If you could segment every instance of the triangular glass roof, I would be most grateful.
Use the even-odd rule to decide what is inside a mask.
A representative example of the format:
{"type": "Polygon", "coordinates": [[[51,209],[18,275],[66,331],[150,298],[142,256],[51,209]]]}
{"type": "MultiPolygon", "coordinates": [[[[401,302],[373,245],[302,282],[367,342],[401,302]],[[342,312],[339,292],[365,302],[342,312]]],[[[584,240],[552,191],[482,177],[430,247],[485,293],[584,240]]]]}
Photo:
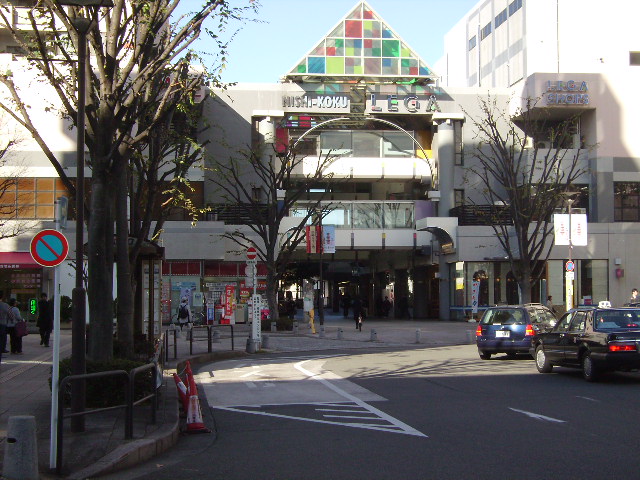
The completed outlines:
{"type": "Polygon", "coordinates": [[[426,64],[365,1],[360,1],[317,45],[302,58],[286,76],[286,80],[295,81],[327,81],[331,79],[344,82],[352,77],[360,78],[365,77],[386,82],[393,81],[419,81],[423,83],[435,80],[436,76],[426,64]]]}

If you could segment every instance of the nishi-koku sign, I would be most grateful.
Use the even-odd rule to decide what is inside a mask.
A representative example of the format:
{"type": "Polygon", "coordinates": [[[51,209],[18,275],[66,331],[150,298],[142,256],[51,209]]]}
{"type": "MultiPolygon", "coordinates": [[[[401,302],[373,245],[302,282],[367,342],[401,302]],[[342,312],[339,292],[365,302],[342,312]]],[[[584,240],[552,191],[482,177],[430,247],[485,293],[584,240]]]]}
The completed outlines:
{"type": "Polygon", "coordinates": [[[66,259],[69,249],[69,245],[65,236],[56,230],[51,229],[47,229],[36,234],[33,238],[30,245],[30,252],[34,260],[40,265],[48,267],[53,267],[58,265],[66,259]]]}

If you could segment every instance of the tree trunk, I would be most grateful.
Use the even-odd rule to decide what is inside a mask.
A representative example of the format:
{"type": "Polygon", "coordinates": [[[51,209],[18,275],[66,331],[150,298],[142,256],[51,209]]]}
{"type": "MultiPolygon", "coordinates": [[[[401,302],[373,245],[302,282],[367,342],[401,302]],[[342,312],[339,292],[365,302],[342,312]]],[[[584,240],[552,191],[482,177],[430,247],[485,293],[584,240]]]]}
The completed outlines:
{"type": "Polygon", "coordinates": [[[113,242],[112,187],[109,181],[109,176],[94,170],[91,184],[90,219],[88,226],[88,277],[89,323],[88,357],[95,361],[110,361],[113,356],[113,242]]]}
{"type": "Polygon", "coordinates": [[[267,273],[266,284],[266,295],[269,308],[270,312],[270,316],[272,321],[277,321],[279,318],[279,313],[277,297],[277,291],[278,283],[276,275],[275,276],[269,268],[267,273]]]}
{"type": "Polygon", "coordinates": [[[531,278],[531,269],[526,261],[527,265],[521,265],[522,270],[521,274],[520,283],[519,285],[521,290],[521,303],[525,304],[527,303],[531,303],[531,291],[532,287],[531,278]]]}
{"type": "Polygon", "coordinates": [[[126,165],[120,160],[120,165],[116,172],[115,179],[117,183],[115,201],[116,223],[116,251],[117,273],[117,292],[118,306],[117,313],[118,339],[121,343],[122,355],[126,358],[133,358],[133,309],[132,278],[130,268],[128,241],[127,200],[128,186],[126,165]]]}

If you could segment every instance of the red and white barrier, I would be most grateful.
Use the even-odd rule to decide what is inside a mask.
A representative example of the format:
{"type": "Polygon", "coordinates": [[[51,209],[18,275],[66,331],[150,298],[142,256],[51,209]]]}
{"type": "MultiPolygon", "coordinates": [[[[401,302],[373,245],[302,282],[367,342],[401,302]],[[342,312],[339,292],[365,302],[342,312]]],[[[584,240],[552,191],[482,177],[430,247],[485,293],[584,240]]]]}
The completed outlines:
{"type": "Polygon", "coordinates": [[[187,375],[188,387],[188,392],[189,398],[187,412],[187,433],[210,433],[210,430],[205,427],[203,420],[197,392],[197,388],[189,362],[187,361],[185,369],[187,375]]]}

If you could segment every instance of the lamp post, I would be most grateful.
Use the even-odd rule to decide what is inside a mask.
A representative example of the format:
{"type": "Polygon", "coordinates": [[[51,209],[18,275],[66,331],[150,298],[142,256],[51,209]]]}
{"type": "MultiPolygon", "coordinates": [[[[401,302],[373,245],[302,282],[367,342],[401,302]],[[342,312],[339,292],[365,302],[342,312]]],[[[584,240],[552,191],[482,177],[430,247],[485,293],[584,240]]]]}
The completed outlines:
{"type": "MultiPolygon", "coordinates": [[[[575,269],[571,271],[567,271],[567,310],[573,309],[574,285],[575,269]]],[[[573,246],[572,239],[572,204],[575,200],[572,198],[568,198],[567,201],[569,218],[568,225],[569,231],[568,246],[569,250],[568,263],[573,264],[572,255],[573,246]]]]}
{"type": "MultiPolygon", "coordinates": [[[[77,165],[76,182],[76,248],[75,287],[72,293],[72,374],[77,375],[86,373],[86,293],[83,280],[84,246],[84,169],[86,94],[87,42],[87,35],[93,25],[93,20],[81,16],[70,19],[72,24],[78,35],[77,52],[78,56],[77,77],[77,110],[76,125],[77,129],[76,150],[77,165]]],[[[85,382],[72,382],[71,403],[71,409],[73,413],[82,412],[85,406],[85,382]]],[[[82,7],[112,7],[114,3],[110,0],[58,0],[59,6],[82,7]]],[[[74,432],[84,431],[84,416],[74,416],[71,420],[71,427],[74,432]]]]}

